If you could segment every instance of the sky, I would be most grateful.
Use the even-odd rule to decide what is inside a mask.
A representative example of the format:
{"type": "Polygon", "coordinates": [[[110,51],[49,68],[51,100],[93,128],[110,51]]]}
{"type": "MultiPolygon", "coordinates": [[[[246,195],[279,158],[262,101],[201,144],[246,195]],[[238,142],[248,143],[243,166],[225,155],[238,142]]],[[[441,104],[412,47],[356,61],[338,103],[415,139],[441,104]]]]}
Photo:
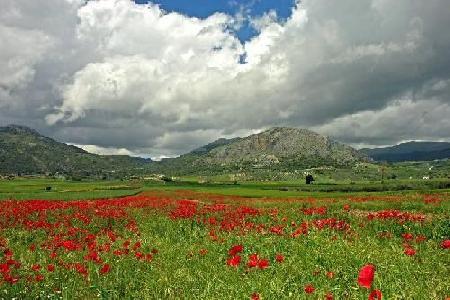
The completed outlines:
{"type": "Polygon", "coordinates": [[[80,146],[92,152],[110,154],[118,153],[156,158],[177,156],[221,137],[245,136],[275,126],[307,128],[356,147],[390,145],[409,140],[450,141],[450,12],[448,0],[343,0],[339,1],[319,0],[252,0],[247,1],[203,0],[179,1],[171,0],[147,1],[115,0],[1,0],[0,22],[0,125],[15,124],[29,126],[56,140],[80,146]]]}

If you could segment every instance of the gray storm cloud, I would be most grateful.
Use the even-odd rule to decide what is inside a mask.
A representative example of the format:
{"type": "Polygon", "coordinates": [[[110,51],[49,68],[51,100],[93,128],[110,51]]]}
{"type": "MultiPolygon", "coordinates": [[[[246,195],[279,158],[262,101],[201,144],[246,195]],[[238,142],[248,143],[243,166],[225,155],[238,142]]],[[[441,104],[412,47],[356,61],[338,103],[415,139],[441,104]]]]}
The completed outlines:
{"type": "Polygon", "coordinates": [[[61,0],[30,1],[26,0],[4,0],[0,14],[0,40],[5,41],[0,50],[0,122],[30,125],[60,140],[88,147],[94,151],[129,153],[159,157],[178,155],[221,136],[242,135],[275,125],[306,127],[353,144],[388,144],[411,139],[450,139],[450,31],[450,13],[447,0],[416,1],[412,0],[345,0],[341,1],[305,0],[294,6],[290,19],[279,22],[273,12],[250,20],[259,33],[248,42],[240,42],[233,31],[242,17],[217,13],[205,19],[164,12],[157,5],[139,5],[127,0],[105,0],[101,1],[61,0]]]}

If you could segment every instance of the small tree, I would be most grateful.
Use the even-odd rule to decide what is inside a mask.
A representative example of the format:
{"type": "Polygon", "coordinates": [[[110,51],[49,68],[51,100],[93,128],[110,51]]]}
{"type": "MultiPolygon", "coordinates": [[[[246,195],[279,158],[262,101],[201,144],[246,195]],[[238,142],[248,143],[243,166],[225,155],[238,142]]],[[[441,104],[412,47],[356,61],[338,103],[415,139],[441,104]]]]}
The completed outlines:
{"type": "Polygon", "coordinates": [[[306,184],[308,184],[308,185],[312,183],[314,180],[313,176],[311,174],[307,174],[305,180],[306,184]]]}

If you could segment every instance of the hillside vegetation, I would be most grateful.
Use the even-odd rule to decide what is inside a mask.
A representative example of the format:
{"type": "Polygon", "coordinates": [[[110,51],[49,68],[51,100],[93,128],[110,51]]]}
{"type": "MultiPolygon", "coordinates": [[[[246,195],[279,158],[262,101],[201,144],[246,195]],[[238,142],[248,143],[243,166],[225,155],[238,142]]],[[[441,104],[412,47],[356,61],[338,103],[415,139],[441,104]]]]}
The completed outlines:
{"type": "Polygon", "coordinates": [[[144,167],[148,162],[148,160],[126,156],[103,156],[89,153],[77,147],[58,142],[50,138],[41,135],[34,130],[26,127],[14,125],[0,128],[0,174],[56,174],[85,177],[95,176],[100,177],[114,177],[136,172],[144,167]]]}
{"type": "Polygon", "coordinates": [[[337,142],[309,130],[292,128],[277,127],[266,131],[243,138],[217,141],[197,150],[177,158],[165,159],[153,165],[155,169],[175,174],[208,174],[234,172],[246,172],[254,170],[275,172],[280,171],[292,171],[307,168],[324,166],[343,167],[351,166],[358,162],[363,162],[369,160],[366,156],[349,146],[337,142]]]}

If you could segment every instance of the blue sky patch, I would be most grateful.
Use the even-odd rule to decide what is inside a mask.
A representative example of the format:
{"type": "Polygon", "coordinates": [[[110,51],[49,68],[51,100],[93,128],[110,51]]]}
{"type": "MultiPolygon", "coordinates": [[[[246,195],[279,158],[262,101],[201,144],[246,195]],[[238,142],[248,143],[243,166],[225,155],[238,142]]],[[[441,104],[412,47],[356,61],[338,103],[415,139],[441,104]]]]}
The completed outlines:
{"type": "MultiPolygon", "coordinates": [[[[287,19],[291,14],[292,8],[295,4],[295,0],[222,0],[155,0],[151,1],[145,0],[135,0],[136,3],[141,4],[145,4],[151,2],[159,4],[161,8],[169,12],[175,11],[187,15],[201,18],[205,18],[216,12],[223,12],[230,15],[234,15],[243,9],[246,15],[254,17],[263,15],[265,13],[271,10],[275,10],[279,19],[287,19]]],[[[240,30],[236,34],[242,42],[250,39],[257,33],[254,29],[250,27],[248,22],[245,22],[240,30]]]]}

